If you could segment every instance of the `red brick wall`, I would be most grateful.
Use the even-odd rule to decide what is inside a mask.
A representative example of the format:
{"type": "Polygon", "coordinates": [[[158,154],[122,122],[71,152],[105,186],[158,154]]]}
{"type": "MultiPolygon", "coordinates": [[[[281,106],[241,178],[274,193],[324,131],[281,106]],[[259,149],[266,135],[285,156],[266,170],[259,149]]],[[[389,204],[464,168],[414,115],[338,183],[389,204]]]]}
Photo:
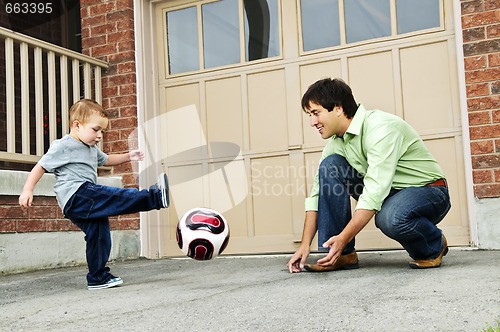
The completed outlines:
{"type": "Polygon", "coordinates": [[[60,231],[79,230],[69,220],[62,217],[62,213],[56,201],[53,197],[36,197],[34,206],[29,209],[21,208],[18,203],[18,196],[2,196],[2,207],[0,210],[0,232],[5,233],[11,233],[15,232],[19,233],[30,232],[43,232],[60,231]]]}
{"type": "MultiPolygon", "coordinates": [[[[129,136],[137,127],[135,55],[134,22],[133,0],[114,0],[108,1],[80,0],[82,27],[82,53],[107,62],[109,66],[102,79],[103,106],[111,113],[109,128],[105,134],[103,149],[105,153],[122,153],[137,148],[137,142],[129,136]]],[[[133,170],[138,168],[130,162],[113,168],[109,173],[122,175],[124,187],[137,187],[137,175],[133,170]]],[[[116,225],[120,229],[139,229],[139,214],[120,216],[116,225]]]]}
{"type": "MultiPolygon", "coordinates": [[[[18,196],[1,196],[0,207],[0,233],[15,233],[38,232],[78,231],[80,230],[70,220],[63,217],[62,212],[57,203],[55,197],[45,197],[39,196],[35,197],[33,206],[28,209],[20,207],[18,201],[18,196]]],[[[121,217],[114,217],[110,218],[111,228],[115,230],[138,229],[137,218],[134,214],[121,217]]]]}
{"type": "Polygon", "coordinates": [[[493,197],[500,197],[500,2],[496,0],[461,0],[462,17],[464,61],[467,95],[467,105],[469,118],[473,173],[475,195],[480,198],[493,197]]]}

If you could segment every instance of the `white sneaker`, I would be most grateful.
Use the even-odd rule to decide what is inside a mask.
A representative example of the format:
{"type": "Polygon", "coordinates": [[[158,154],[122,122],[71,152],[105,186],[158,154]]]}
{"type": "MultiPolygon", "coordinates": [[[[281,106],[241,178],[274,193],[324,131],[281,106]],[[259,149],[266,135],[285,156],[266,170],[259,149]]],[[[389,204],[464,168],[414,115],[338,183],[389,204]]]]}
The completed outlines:
{"type": "Polygon", "coordinates": [[[94,285],[88,285],[88,290],[92,290],[109,288],[117,286],[122,284],[123,282],[123,280],[119,277],[113,277],[106,282],[102,284],[94,285]]]}
{"type": "Polygon", "coordinates": [[[159,190],[160,190],[161,194],[162,204],[164,208],[168,208],[170,203],[169,198],[169,191],[168,178],[166,174],[167,173],[161,173],[158,177],[158,181],[156,185],[159,190]]]}

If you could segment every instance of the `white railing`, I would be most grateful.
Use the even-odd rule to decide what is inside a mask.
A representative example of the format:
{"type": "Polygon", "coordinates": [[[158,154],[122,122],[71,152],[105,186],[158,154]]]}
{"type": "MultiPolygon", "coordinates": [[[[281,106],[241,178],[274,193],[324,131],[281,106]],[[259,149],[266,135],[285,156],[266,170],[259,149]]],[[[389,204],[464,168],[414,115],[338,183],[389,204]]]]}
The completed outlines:
{"type": "Polygon", "coordinates": [[[0,50],[3,42],[5,53],[5,76],[0,72],[0,78],[5,77],[5,87],[5,100],[0,99],[0,103],[4,103],[5,112],[0,113],[0,117],[4,117],[6,133],[0,133],[0,138],[5,140],[0,149],[0,161],[27,163],[36,163],[47,147],[47,141],[51,142],[57,138],[58,134],[62,136],[68,132],[68,111],[72,103],[84,97],[93,99],[100,103],[102,102],[101,71],[108,68],[107,63],[55,45],[0,27],[0,50]],[[16,130],[21,132],[16,134],[16,130]]]}

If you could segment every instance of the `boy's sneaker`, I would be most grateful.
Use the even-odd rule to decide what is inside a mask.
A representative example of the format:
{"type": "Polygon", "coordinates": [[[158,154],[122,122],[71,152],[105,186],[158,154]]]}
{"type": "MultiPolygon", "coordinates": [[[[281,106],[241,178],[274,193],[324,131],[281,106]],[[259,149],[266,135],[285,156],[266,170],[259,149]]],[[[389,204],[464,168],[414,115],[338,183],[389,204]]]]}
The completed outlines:
{"type": "Polygon", "coordinates": [[[158,183],[157,181],[156,187],[160,190],[161,194],[161,197],[163,208],[168,208],[170,203],[169,198],[169,191],[168,178],[166,174],[167,173],[161,173],[158,178],[158,183]]]}
{"type": "Polygon", "coordinates": [[[122,284],[123,282],[123,280],[119,277],[114,277],[114,276],[106,282],[102,284],[92,285],[88,285],[88,290],[93,290],[109,288],[117,286],[122,284]]]}

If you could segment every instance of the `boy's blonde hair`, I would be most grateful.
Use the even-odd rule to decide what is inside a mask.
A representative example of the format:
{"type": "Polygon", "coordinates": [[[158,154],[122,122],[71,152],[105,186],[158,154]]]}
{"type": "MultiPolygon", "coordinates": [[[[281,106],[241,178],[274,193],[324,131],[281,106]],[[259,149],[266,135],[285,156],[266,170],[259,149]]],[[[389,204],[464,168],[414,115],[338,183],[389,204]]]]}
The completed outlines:
{"type": "Polygon", "coordinates": [[[73,104],[69,111],[69,122],[70,128],[74,121],[79,121],[83,125],[87,123],[90,117],[94,114],[96,114],[107,119],[109,118],[109,114],[100,104],[93,100],[89,99],[82,99],[73,104]]]}

